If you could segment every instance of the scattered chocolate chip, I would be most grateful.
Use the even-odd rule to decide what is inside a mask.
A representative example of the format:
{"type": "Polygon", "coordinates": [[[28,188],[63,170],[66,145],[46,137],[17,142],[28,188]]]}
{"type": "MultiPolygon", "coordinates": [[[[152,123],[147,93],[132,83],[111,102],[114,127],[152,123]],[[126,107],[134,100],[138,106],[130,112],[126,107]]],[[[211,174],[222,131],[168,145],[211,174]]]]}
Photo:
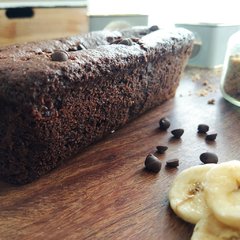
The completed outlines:
{"type": "Polygon", "coordinates": [[[200,156],[200,160],[205,164],[212,163],[217,163],[218,161],[218,156],[214,153],[208,152],[204,152],[206,153],[202,153],[200,156]]]}
{"type": "Polygon", "coordinates": [[[166,167],[174,168],[178,166],[179,166],[179,159],[175,159],[177,158],[173,159],[170,159],[166,161],[166,167]]]}
{"type": "Polygon", "coordinates": [[[198,127],[198,132],[201,133],[205,133],[209,131],[209,126],[205,124],[199,124],[198,127]]]}
{"type": "Polygon", "coordinates": [[[216,132],[209,132],[206,137],[205,139],[211,141],[212,141],[216,140],[217,134],[216,132]]]}
{"type": "Polygon", "coordinates": [[[133,45],[133,43],[131,39],[127,38],[122,40],[118,43],[121,44],[129,46],[133,45]]]}
{"type": "Polygon", "coordinates": [[[168,118],[163,117],[163,118],[160,119],[159,124],[159,128],[162,130],[167,130],[170,126],[170,122],[168,118]]]}
{"type": "Polygon", "coordinates": [[[175,129],[171,131],[172,135],[176,138],[181,138],[182,134],[183,136],[184,130],[185,129],[182,129],[178,128],[180,129],[175,129]]]}
{"type": "Polygon", "coordinates": [[[156,25],[154,25],[149,28],[149,29],[151,32],[159,30],[159,27],[156,25]]]}
{"type": "Polygon", "coordinates": [[[159,159],[152,154],[150,154],[146,157],[145,162],[145,167],[148,171],[157,173],[161,170],[161,166],[162,164],[159,159]]]}
{"type": "Polygon", "coordinates": [[[158,145],[160,146],[156,146],[157,150],[158,153],[162,154],[169,148],[166,146],[158,145]]]}
{"type": "Polygon", "coordinates": [[[56,51],[53,53],[52,53],[51,57],[52,61],[66,61],[68,60],[68,56],[67,52],[59,50],[57,51],[56,51]]]}

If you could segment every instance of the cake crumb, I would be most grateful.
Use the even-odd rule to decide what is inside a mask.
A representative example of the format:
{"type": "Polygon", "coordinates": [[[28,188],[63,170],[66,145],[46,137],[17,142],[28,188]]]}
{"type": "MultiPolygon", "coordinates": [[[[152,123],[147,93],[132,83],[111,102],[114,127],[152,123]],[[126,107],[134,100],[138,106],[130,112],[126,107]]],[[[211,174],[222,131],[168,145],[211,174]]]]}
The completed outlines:
{"type": "Polygon", "coordinates": [[[194,82],[200,80],[201,79],[200,74],[194,74],[192,77],[192,81],[194,82]]]}
{"type": "Polygon", "coordinates": [[[213,105],[215,104],[215,99],[209,99],[208,102],[208,104],[213,105]]]}
{"type": "Polygon", "coordinates": [[[209,85],[209,83],[206,79],[205,81],[203,81],[202,85],[205,86],[209,85]]]}
{"type": "Polygon", "coordinates": [[[200,96],[204,96],[208,95],[208,91],[205,89],[199,89],[201,90],[197,91],[197,95],[200,96]]]}
{"type": "Polygon", "coordinates": [[[203,83],[204,87],[197,91],[196,94],[199,96],[207,96],[209,93],[216,92],[216,89],[214,85],[207,83],[209,82],[205,82],[203,83]]]}

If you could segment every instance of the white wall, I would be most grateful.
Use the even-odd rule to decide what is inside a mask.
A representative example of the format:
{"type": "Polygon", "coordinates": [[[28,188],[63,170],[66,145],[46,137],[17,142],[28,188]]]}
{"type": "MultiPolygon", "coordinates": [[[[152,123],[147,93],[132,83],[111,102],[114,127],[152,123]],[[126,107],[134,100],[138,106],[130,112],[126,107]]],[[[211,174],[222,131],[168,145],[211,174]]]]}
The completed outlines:
{"type": "Polygon", "coordinates": [[[150,11],[151,7],[152,6],[147,4],[147,1],[137,0],[88,0],[89,12],[91,14],[121,14],[128,13],[126,14],[137,13],[145,13],[150,11]]]}
{"type": "Polygon", "coordinates": [[[200,22],[223,23],[235,23],[240,24],[240,0],[172,0],[89,0],[89,12],[93,14],[102,14],[143,13],[147,13],[150,15],[149,24],[171,25],[172,23],[179,22],[200,22]]]}
{"type": "Polygon", "coordinates": [[[163,1],[150,0],[155,7],[158,2],[160,6],[157,8],[153,7],[151,11],[151,21],[158,21],[163,22],[167,21],[172,22],[200,22],[223,23],[236,23],[240,24],[240,0],[198,0],[200,1],[192,0],[169,0],[165,2],[163,1]],[[167,9],[165,11],[161,11],[161,5],[163,9],[167,9]]]}

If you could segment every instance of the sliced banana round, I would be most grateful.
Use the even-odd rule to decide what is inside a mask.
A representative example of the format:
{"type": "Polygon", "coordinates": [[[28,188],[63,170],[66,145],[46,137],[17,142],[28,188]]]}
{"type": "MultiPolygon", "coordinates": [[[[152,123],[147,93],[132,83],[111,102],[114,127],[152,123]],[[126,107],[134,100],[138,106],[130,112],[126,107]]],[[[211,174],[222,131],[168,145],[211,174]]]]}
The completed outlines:
{"type": "Polygon", "coordinates": [[[179,217],[188,222],[195,224],[199,221],[205,211],[207,211],[207,208],[203,193],[205,186],[204,182],[206,173],[211,169],[217,165],[215,164],[208,164],[202,165],[192,167],[185,170],[180,173],[174,180],[169,192],[169,197],[170,205],[173,210],[179,217]]]}
{"type": "Polygon", "coordinates": [[[205,197],[207,204],[212,211],[216,218],[221,222],[231,227],[234,227],[240,229],[240,161],[236,160],[231,161],[227,162],[217,165],[214,169],[209,170],[206,176],[205,185],[205,197]]]}
{"type": "Polygon", "coordinates": [[[212,215],[205,215],[207,216],[203,216],[200,220],[195,226],[191,240],[239,240],[240,238],[240,231],[225,225],[222,223],[216,220],[216,218],[212,215]]]}

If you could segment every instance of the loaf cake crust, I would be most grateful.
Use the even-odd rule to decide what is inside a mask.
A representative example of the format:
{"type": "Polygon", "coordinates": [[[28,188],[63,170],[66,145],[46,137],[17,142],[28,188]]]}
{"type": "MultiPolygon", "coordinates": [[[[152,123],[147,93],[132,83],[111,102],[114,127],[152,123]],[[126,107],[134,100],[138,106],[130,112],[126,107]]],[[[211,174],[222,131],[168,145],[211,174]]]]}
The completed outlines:
{"type": "Polygon", "coordinates": [[[149,29],[116,32],[95,32],[82,36],[78,36],[57,40],[51,40],[11,46],[0,49],[0,179],[16,184],[23,184],[33,181],[61,164],[65,160],[70,158],[89,145],[97,141],[141,114],[174,96],[177,87],[183,70],[192,49],[193,37],[191,33],[184,29],[163,30],[149,31],[149,29]],[[53,61],[52,55],[55,50],[67,53],[67,60],[59,61],[53,61]]]}

